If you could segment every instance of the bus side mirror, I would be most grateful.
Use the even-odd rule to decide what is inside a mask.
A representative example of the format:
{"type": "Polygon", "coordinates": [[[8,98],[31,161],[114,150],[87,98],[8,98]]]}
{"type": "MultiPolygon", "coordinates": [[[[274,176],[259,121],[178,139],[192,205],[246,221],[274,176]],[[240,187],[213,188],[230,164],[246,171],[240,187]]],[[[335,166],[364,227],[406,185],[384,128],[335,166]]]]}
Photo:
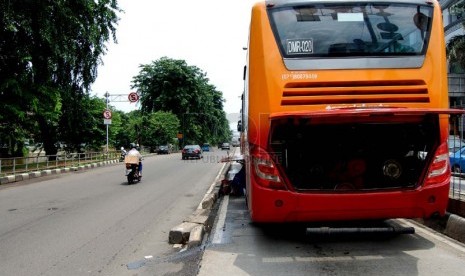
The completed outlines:
{"type": "Polygon", "coordinates": [[[240,119],[237,124],[237,131],[241,132],[242,130],[242,123],[240,119]]]}

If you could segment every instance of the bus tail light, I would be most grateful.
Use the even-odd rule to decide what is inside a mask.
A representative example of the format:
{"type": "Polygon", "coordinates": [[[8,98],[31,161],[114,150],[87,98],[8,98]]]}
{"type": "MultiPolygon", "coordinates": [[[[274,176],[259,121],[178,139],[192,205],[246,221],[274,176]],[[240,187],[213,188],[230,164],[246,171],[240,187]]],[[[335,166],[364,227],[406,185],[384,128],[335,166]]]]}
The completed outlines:
{"type": "Polygon", "coordinates": [[[449,154],[448,150],[447,143],[443,143],[437,150],[434,159],[429,168],[425,185],[427,185],[444,182],[450,177],[450,165],[449,154]]]}
{"type": "Polygon", "coordinates": [[[277,168],[275,163],[267,152],[259,147],[255,147],[251,152],[251,159],[253,168],[252,170],[256,180],[258,184],[264,187],[272,189],[283,190],[286,188],[279,174],[279,170],[277,168]]]}

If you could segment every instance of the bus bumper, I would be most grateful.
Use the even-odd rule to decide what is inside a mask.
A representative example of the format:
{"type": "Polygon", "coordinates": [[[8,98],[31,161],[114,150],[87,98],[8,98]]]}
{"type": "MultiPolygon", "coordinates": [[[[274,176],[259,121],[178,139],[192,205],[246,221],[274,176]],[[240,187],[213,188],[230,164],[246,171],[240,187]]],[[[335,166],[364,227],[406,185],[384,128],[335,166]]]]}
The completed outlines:
{"type": "Polygon", "coordinates": [[[447,207],[449,191],[449,181],[434,186],[420,187],[414,190],[390,191],[338,193],[309,192],[305,193],[286,191],[279,191],[267,189],[254,185],[254,190],[249,195],[249,209],[252,221],[257,222],[301,222],[324,221],[361,220],[402,218],[426,218],[435,215],[444,216],[447,207]]]}

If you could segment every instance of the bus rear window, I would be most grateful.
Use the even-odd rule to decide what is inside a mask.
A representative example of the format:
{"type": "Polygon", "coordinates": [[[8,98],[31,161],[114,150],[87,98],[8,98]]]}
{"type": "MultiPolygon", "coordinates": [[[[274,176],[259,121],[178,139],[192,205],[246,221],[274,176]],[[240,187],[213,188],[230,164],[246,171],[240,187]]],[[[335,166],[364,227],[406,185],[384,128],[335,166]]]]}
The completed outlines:
{"type": "Polygon", "coordinates": [[[275,6],[268,9],[269,15],[275,36],[284,58],[347,56],[386,56],[423,55],[426,51],[427,43],[430,35],[433,7],[425,5],[411,4],[362,2],[358,3],[320,3],[312,5],[296,6],[275,6]]]}

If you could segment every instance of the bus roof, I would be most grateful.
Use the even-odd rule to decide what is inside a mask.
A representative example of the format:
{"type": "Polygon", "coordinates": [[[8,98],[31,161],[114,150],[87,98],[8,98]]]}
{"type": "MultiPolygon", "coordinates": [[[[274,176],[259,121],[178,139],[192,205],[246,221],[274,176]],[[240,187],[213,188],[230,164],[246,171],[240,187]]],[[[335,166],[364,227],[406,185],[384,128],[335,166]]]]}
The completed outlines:
{"type": "Polygon", "coordinates": [[[401,0],[403,1],[395,0],[384,0],[380,1],[360,0],[350,0],[346,1],[336,0],[266,0],[265,2],[267,6],[270,5],[274,6],[291,5],[297,4],[326,3],[335,3],[339,4],[342,2],[346,3],[353,2],[361,3],[365,2],[370,3],[378,2],[387,3],[411,3],[421,5],[429,4],[433,4],[437,0],[427,0],[429,1],[421,0],[401,0]]]}

